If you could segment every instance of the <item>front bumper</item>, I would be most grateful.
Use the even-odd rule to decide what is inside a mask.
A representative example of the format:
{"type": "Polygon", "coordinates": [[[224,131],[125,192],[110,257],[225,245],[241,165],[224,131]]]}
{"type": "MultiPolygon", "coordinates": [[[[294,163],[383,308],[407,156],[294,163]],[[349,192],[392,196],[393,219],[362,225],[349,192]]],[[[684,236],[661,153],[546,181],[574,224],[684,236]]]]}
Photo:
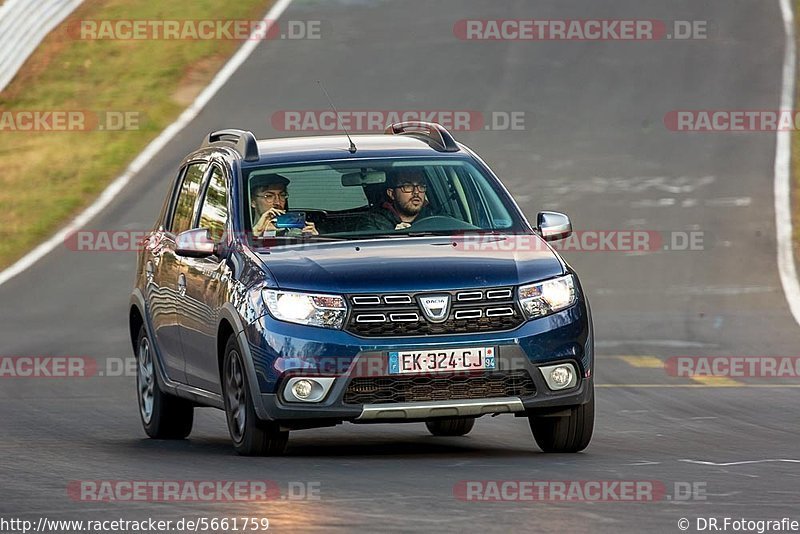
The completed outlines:
{"type": "MultiPolygon", "coordinates": [[[[575,306],[550,316],[527,322],[513,331],[504,332],[411,338],[361,338],[345,332],[284,323],[265,315],[243,331],[260,395],[254,396],[257,415],[264,420],[279,421],[286,426],[299,428],[318,426],[346,421],[359,422],[419,421],[434,418],[462,417],[501,413],[556,412],[566,407],[582,404],[589,400],[593,362],[593,343],[590,310],[582,298],[575,306]],[[389,350],[450,349],[477,346],[496,346],[496,372],[526,371],[535,385],[535,393],[523,396],[495,396],[487,398],[443,399],[403,402],[352,404],[344,401],[351,380],[365,376],[392,377],[381,364],[386,362],[389,350]],[[299,376],[317,376],[334,377],[330,390],[319,403],[287,402],[282,392],[287,380],[299,376]],[[577,384],[567,390],[551,391],[538,367],[568,361],[577,368],[577,384]]],[[[443,377],[446,372],[430,376],[443,377]]]]}

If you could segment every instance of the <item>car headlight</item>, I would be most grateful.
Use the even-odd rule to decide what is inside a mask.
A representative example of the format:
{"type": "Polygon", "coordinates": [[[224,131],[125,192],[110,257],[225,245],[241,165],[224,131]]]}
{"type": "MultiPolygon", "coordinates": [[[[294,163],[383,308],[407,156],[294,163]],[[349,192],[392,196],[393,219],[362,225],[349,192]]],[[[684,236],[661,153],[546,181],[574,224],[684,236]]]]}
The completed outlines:
{"type": "Polygon", "coordinates": [[[345,299],[337,295],[314,294],[300,293],[268,289],[264,289],[263,294],[270,314],[276,319],[288,322],[306,325],[340,329],[343,325],[347,310],[345,299]]]}
{"type": "Polygon", "coordinates": [[[518,296],[521,307],[528,319],[539,318],[562,310],[574,304],[577,298],[573,274],[534,284],[522,286],[518,289],[518,296]]]}

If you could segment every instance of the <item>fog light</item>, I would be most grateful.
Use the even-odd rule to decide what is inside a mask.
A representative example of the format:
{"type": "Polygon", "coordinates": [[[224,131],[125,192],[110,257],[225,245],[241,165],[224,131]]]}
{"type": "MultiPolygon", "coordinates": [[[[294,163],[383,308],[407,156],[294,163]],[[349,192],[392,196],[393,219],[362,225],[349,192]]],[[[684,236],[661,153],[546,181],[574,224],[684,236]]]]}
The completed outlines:
{"type": "Polygon", "coordinates": [[[293,402],[312,403],[321,402],[327,395],[336,377],[322,377],[318,376],[310,377],[304,377],[292,377],[288,379],[283,387],[283,397],[286,402],[293,402]]]}
{"type": "Polygon", "coordinates": [[[548,387],[552,390],[561,390],[576,386],[578,379],[577,370],[574,364],[570,363],[562,363],[560,364],[539,367],[539,369],[548,387]]]}
{"type": "Polygon", "coordinates": [[[552,382],[556,385],[560,387],[564,387],[571,382],[573,373],[568,367],[563,366],[559,366],[554,369],[550,372],[550,377],[552,382]]]}
{"type": "Polygon", "coordinates": [[[313,384],[309,380],[303,379],[296,381],[292,387],[292,393],[299,399],[305,400],[311,395],[313,388],[313,384]]]}

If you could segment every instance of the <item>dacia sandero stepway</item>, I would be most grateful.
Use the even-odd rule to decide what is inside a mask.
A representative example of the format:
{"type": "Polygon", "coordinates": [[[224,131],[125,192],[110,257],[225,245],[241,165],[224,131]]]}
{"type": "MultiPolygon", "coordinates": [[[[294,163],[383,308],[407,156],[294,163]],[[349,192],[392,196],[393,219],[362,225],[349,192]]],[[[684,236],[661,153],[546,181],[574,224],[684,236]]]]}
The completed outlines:
{"type": "Polygon", "coordinates": [[[423,422],[435,436],[465,436],[482,415],[510,414],[527,419],[537,444],[545,452],[578,452],[588,446],[594,426],[593,335],[590,309],[576,272],[547,243],[572,234],[570,219],[557,212],[540,212],[533,228],[497,177],[478,156],[437,123],[391,124],[383,135],[347,135],[261,140],[245,130],[214,131],[181,163],[154,227],[143,242],[129,307],[130,340],[137,360],[138,408],[145,432],[153,438],[184,438],[192,431],[194,407],[209,406],[224,410],[235,451],[247,455],[276,455],[285,452],[290,431],[341,424],[423,422]]]}

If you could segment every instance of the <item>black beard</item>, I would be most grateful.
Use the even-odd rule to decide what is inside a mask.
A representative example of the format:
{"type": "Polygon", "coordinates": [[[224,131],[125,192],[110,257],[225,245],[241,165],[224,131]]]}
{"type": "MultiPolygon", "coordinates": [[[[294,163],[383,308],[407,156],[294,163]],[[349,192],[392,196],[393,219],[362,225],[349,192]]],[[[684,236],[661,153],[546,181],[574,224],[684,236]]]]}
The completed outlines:
{"type": "Polygon", "coordinates": [[[395,203],[395,207],[398,212],[402,215],[409,217],[414,217],[418,215],[422,208],[422,204],[417,211],[411,211],[407,208],[399,203],[395,203]]]}

